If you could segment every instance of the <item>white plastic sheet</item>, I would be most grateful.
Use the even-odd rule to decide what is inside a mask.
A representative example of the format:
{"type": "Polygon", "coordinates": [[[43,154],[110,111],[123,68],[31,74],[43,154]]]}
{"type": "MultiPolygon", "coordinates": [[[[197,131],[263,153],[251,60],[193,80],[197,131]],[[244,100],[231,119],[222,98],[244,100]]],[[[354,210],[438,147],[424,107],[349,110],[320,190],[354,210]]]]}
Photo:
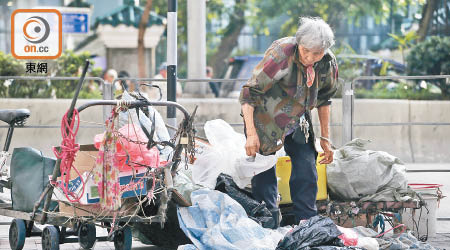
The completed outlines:
{"type": "Polygon", "coordinates": [[[215,188],[217,177],[222,173],[232,176],[233,179],[241,189],[251,183],[251,179],[253,176],[269,169],[276,164],[277,159],[276,155],[264,156],[257,154],[255,161],[249,161],[245,151],[245,147],[246,139],[244,135],[236,132],[230,125],[223,120],[219,119],[206,122],[204,128],[206,136],[211,146],[203,148],[202,154],[197,154],[197,159],[193,165],[193,179],[196,184],[202,185],[211,189],[215,188]]]}
{"type": "MultiPolygon", "coordinates": [[[[232,250],[257,249],[264,250],[275,249],[278,243],[284,236],[283,234],[278,231],[264,228],[254,221],[248,218],[244,208],[238,203],[227,195],[215,190],[201,189],[191,193],[192,206],[188,207],[178,207],[178,218],[180,227],[198,249],[232,250]]],[[[191,246],[185,245],[178,249],[196,249],[191,246]]]]}

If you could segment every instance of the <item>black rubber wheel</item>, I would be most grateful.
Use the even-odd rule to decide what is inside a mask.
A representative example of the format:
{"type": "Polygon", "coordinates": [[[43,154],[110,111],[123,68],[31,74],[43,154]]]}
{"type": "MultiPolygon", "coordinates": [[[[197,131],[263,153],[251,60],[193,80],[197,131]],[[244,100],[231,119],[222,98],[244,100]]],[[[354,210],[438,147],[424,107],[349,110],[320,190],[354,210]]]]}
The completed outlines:
{"type": "Polygon", "coordinates": [[[92,224],[81,224],[78,230],[78,240],[81,248],[84,249],[92,249],[96,241],[96,229],[94,225],[92,224]]]}
{"type": "Polygon", "coordinates": [[[26,225],[24,220],[20,219],[14,219],[11,224],[9,230],[9,240],[10,246],[12,250],[19,250],[23,249],[25,241],[26,235],[26,225]]]}
{"type": "Polygon", "coordinates": [[[114,245],[116,250],[131,250],[132,244],[132,234],[131,230],[129,226],[126,226],[120,230],[116,231],[114,234],[114,245]]]}
{"type": "Polygon", "coordinates": [[[42,250],[59,250],[59,232],[57,228],[53,226],[49,226],[45,227],[42,233],[42,250]]]}

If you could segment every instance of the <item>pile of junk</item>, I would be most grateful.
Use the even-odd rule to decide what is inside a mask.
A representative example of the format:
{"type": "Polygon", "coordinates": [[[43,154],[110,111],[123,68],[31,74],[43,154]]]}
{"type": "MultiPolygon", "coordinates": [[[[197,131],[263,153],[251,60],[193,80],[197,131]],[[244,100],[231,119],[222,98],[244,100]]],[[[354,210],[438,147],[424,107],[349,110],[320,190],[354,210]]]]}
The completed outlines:
{"type": "Polygon", "coordinates": [[[405,165],[397,158],[385,152],[368,150],[369,140],[355,139],[335,151],[334,161],[328,165],[324,165],[317,159],[318,188],[317,203],[318,215],[295,225],[289,188],[289,179],[291,166],[289,158],[282,149],[274,155],[264,156],[258,154],[251,162],[245,152],[245,136],[237,132],[223,120],[213,120],[205,123],[204,128],[206,138],[202,140],[196,139],[196,160],[186,169],[180,170],[174,181],[175,187],[192,206],[177,208],[179,226],[192,243],[179,246],[178,249],[370,249],[436,249],[426,243],[427,237],[435,235],[436,212],[438,200],[443,197],[438,186],[412,184],[408,185],[405,165]],[[268,169],[275,165],[278,180],[279,206],[282,214],[281,227],[272,230],[275,218],[264,203],[254,200],[251,193],[251,177],[268,169]]]}
{"type": "MultiPolygon", "coordinates": [[[[90,145],[79,145],[75,143],[77,124],[63,120],[63,142],[59,148],[55,148],[59,169],[59,178],[47,178],[38,189],[31,187],[32,179],[51,175],[56,161],[26,148],[15,149],[11,158],[12,208],[0,209],[0,215],[16,217],[14,230],[21,236],[21,220],[25,220],[24,230],[32,231],[33,221],[57,226],[58,230],[50,228],[41,237],[57,238],[56,242],[45,241],[48,246],[42,249],[55,249],[52,244],[64,244],[64,234],[78,234],[80,244],[83,249],[93,248],[96,240],[94,227],[105,227],[109,232],[107,240],[114,240],[116,249],[131,249],[131,235],[143,243],[174,249],[406,249],[414,248],[435,249],[424,241],[434,233],[436,202],[443,196],[438,192],[421,193],[417,188],[430,188],[407,185],[405,166],[399,159],[387,153],[365,149],[369,141],[355,139],[335,151],[335,160],[327,166],[317,163],[318,183],[317,207],[318,215],[293,225],[292,204],[289,191],[290,159],[282,150],[271,156],[258,155],[250,161],[245,152],[245,136],[237,132],[224,120],[210,120],[203,125],[206,138],[198,138],[193,123],[196,111],[184,118],[172,137],[155,106],[180,105],[168,102],[151,102],[124,91],[120,101],[99,101],[81,106],[79,113],[88,106],[115,104],[105,125],[105,133],[97,134],[90,145]],[[254,199],[251,193],[251,180],[253,176],[275,166],[278,178],[279,204],[282,216],[281,226],[274,229],[275,219],[265,204],[254,199]],[[30,166],[30,157],[34,154],[39,160],[37,166],[30,166]],[[34,174],[24,175],[31,167],[34,174]],[[27,212],[28,217],[16,211],[27,212]],[[42,175],[35,175],[38,168],[42,175]],[[52,194],[46,197],[49,188],[52,194]]],[[[20,249],[20,236],[13,249],[20,249]]]]}

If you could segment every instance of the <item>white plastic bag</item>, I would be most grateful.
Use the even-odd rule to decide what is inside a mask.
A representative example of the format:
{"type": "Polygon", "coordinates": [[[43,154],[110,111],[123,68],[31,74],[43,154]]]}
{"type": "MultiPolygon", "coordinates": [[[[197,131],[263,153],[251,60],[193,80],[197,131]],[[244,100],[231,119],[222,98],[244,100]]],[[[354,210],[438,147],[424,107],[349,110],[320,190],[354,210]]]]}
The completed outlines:
{"type": "Polygon", "coordinates": [[[239,157],[236,161],[235,166],[236,172],[236,176],[233,176],[233,179],[238,186],[238,187],[243,188],[251,182],[252,177],[271,168],[275,165],[277,161],[277,157],[274,155],[264,156],[257,153],[255,158],[248,157],[239,157]]]}
{"type": "Polygon", "coordinates": [[[254,162],[249,162],[245,150],[246,139],[244,135],[236,132],[230,125],[223,120],[219,119],[206,122],[204,128],[206,136],[211,146],[209,147],[202,147],[202,153],[197,155],[197,158],[193,165],[192,177],[195,183],[209,188],[214,190],[217,177],[222,173],[230,175],[239,187],[243,188],[251,183],[251,179],[253,176],[269,169],[276,164],[277,159],[276,155],[264,156],[257,154],[254,162]]]}

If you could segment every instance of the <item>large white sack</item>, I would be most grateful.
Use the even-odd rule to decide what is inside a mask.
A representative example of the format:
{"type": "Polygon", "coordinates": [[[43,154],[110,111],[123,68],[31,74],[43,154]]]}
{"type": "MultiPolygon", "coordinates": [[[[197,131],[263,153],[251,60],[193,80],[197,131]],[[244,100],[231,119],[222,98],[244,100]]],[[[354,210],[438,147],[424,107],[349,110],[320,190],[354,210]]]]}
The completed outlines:
{"type": "MultiPolygon", "coordinates": [[[[331,164],[327,165],[327,180],[330,193],[337,196],[342,199],[347,200],[354,200],[378,193],[388,190],[395,192],[403,191],[407,189],[406,169],[404,164],[396,157],[382,151],[367,150],[365,147],[370,141],[357,138],[335,151],[334,160],[331,164]]],[[[384,195],[381,199],[388,201],[394,199],[393,194],[384,195]]]]}

